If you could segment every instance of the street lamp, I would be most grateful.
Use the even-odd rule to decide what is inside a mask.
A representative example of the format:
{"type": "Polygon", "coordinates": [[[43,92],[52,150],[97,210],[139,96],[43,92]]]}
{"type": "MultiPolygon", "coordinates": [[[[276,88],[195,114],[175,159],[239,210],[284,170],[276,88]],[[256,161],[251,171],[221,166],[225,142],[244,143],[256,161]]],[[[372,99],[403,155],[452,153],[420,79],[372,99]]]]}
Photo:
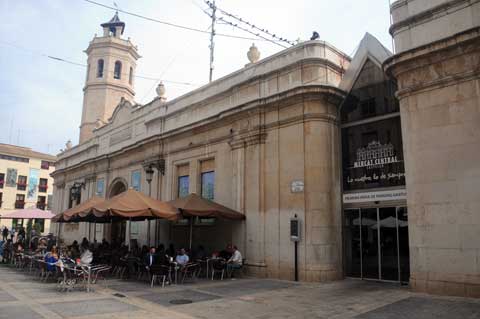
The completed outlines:
{"type": "MultiPolygon", "coordinates": [[[[146,180],[147,180],[149,191],[149,197],[151,197],[151,183],[153,179],[154,170],[153,169],[151,165],[149,165],[145,167],[146,180]]],[[[147,238],[148,246],[150,246],[150,220],[149,218],[147,225],[148,223],[147,234],[147,238]]]]}
{"type": "Polygon", "coordinates": [[[149,196],[151,196],[151,183],[153,179],[154,170],[153,169],[151,165],[147,166],[145,168],[146,179],[149,186],[149,196]]]}

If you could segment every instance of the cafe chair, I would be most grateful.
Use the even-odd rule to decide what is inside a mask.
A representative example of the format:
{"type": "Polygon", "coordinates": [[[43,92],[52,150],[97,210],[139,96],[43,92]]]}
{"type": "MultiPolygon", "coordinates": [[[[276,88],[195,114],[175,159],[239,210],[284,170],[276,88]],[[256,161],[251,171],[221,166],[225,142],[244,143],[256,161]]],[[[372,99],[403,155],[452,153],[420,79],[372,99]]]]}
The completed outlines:
{"type": "Polygon", "coordinates": [[[214,278],[215,274],[220,273],[221,275],[221,280],[223,280],[225,272],[226,267],[226,263],[225,260],[221,259],[215,259],[211,261],[211,269],[212,279],[210,280],[214,280],[214,278]]]}
{"type": "Polygon", "coordinates": [[[154,284],[157,280],[161,279],[162,283],[162,289],[165,285],[165,282],[167,278],[170,274],[170,270],[168,266],[160,265],[154,265],[150,268],[151,282],[151,288],[153,288],[154,284]]]}

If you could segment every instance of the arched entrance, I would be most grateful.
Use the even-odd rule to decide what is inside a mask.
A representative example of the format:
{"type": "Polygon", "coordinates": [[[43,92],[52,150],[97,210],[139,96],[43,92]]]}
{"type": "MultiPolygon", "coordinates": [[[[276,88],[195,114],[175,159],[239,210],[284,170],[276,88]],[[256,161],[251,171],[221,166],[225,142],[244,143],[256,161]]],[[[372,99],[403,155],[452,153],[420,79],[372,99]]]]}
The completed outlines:
{"type": "MultiPolygon", "coordinates": [[[[125,242],[126,238],[126,227],[127,229],[126,221],[114,221],[111,225],[111,231],[110,242],[113,244],[120,244],[125,242]]],[[[107,198],[110,198],[121,193],[127,191],[128,187],[127,181],[123,178],[116,178],[111,183],[107,193],[107,198]]]]}
{"type": "Polygon", "coordinates": [[[107,193],[107,198],[110,198],[121,193],[126,191],[128,189],[128,185],[126,180],[123,178],[115,178],[112,182],[107,193]]]}

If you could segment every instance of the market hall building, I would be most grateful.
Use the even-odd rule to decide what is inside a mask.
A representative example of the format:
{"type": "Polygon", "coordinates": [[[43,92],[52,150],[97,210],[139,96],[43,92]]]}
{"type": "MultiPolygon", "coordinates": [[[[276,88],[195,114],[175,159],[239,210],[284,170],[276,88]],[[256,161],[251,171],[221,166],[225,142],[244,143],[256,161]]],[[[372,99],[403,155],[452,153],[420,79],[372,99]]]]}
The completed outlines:
{"type": "MultiPolygon", "coordinates": [[[[87,50],[89,65],[87,75],[80,144],[61,153],[55,170],[54,211],[58,213],[95,195],[109,198],[129,188],[134,188],[161,200],[170,200],[191,193],[197,193],[245,214],[246,220],[237,224],[218,220],[197,220],[193,232],[194,247],[200,243],[209,250],[222,248],[228,243],[236,243],[245,257],[250,275],[286,279],[294,279],[294,246],[290,238],[290,219],[296,215],[300,221],[299,278],[303,281],[329,281],[348,277],[410,283],[415,290],[471,296],[479,296],[479,242],[472,240],[469,247],[448,247],[453,237],[461,241],[460,223],[442,208],[438,218],[432,214],[430,224],[418,217],[426,212],[427,198],[418,188],[420,171],[408,169],[421,164],[432,171],[438,158],[449,154],[437,154],[425,136],[421,136],[421,146],[431,151],[425,160],[412,135],[419,127],[412,127],[413,109],[405,107],[405,87],[410,67],[396,71],[407,62],[396,62],[417,48],[412,36],[408,45],[398,38],[397,26],[409,30],[409,24],[418,24],[423,11],[443,12],[431,2],[396,1],[392,6],[393,23],[392,30],[396,47],[403,44],[402,53],[394,55],[367,33],[352,58],[323,41],[307,41],[260,60],[255,47],[250,48],[250,62],[244,68],[173,100],[166,100],[166,88],[161,84],[157,89],[158,97],[143,106],[134,102],[134,75],[138,53],[131,41],[121,38],[126,25],[116,17],[103,25],[105,34],[92,40],[87,50]],[[446,266],[443,273],[435,269],[437,263],[455,260],[462,264],[446,266]],[[447,222],[453,229],[436,225],[447,222]]],[[[127,243],[134,239],[141,244],[174,243],[178,246],[187,245],[188,229],[184,223],[150,222],[105,224],[62,224],[58,233],[67,243],[85,236],[91,239],[119,239],[127,243]]],[[[468,101],[471,119],[478,119],[478,48],[471,44],[478,36],[478,27],[471,32],[466,53],[456,52],[469,58],[472,86],[468,101]]],[[[477,196],[480,187],[470,191],[472,198],[459,214],[471,213],[468,234],[479,233],[477,196]]],[[[473,155],[463,155],[464,168],[477,173],[480,166],[473,155]]],[[[465,142],[478,155],[480,137],[472,133],[465,142]]],[[[421,26],[426,33],[439,31],[430,25],[438,20],[427,20],[421,26]]],[[[475,4],[460,7],[455,14],[478,10],[475,4]]],[[[445,28],[444,39],[464,31],[445,28]]],[[[444,47],[459,50],[458,44],[447,39],[444,47]]],[[[451,183],[439,180],[436,190],[451,183]]],[[[438,19],[456,18],[439,14],[438,19]]],[[[462,127],[457,125],[456,132],[460,134],[462,127]]],[[[462,108],[461,100],[455,107],[462,108]]]]}

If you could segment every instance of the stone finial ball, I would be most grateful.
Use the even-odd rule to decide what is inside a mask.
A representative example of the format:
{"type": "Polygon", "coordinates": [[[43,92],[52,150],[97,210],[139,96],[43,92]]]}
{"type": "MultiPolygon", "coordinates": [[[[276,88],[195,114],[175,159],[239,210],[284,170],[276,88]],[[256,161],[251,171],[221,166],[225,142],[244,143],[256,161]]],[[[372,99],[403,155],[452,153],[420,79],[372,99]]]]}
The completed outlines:
{"type": "Polygon", "coordinates": [[[156,90],[156,94],[157,92],[158,97],[163,98],[165,98],[165,92],[166,94],[165,85],[162,83],[164,82],[160,82],[157,87],[156,90]]]}
{"type": "Polygon", "coordinates": [[[260,58],[260,52],[256,46],[254,45],[256,44],[252,44],[251,48],[250,46],[248,53],[247,51],[247,56],[251,64],[252,63],[256,63],[260,58]]]}

